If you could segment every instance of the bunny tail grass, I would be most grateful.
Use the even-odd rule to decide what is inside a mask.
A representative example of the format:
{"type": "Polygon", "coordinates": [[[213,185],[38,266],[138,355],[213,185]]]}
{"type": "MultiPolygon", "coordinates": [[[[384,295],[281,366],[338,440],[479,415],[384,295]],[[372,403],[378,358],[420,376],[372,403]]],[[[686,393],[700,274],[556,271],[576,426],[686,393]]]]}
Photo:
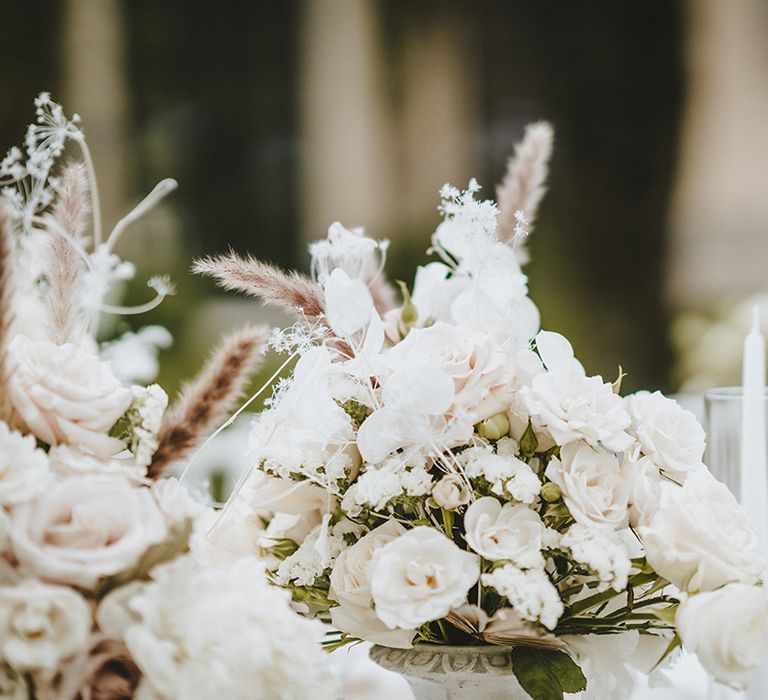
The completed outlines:
{"type": "Polygon", "coordinates": [[[197,377],[184,386],[175,402],[165,414],[159,435],[159,444],[148,470],[148,477],[160,478],[171,463],[185,459],[194,448],[228,417],[235,404],[241,397],[250,377],[261,363],[263,350],[268,333],[266,328],[247,326],[225,337],[213,353],[197,377]]]}
{"type": "Polygon", "coordinates": [[[325,305],[323,292],[320,286],[307,277],[296,272],[287,273],[272,265],[256,260],[250,256],[245,258],[231,252],[225,255],[197,260],[193,266],[194,272],[212,277],[224,288],[231,291],[238,291],[260,299],[266,304],[278,307],[304,320],[315,321],[324,311],[325,305]]]}
{"type": "Polygon", "coordinates": [[[503,242],[510,243],[514,241],[517,221],[516,212],[522,211],[528,224],[532,225],[535,221],[540,203],[546,191],[546,183],[553,144],[553,128],[548,122],[540,121],[527,125],[523,139],[515,147],[514,155],[509,158],[505,176],[496,191],[499,210],[497,229],[497,238],[503,242]]]}

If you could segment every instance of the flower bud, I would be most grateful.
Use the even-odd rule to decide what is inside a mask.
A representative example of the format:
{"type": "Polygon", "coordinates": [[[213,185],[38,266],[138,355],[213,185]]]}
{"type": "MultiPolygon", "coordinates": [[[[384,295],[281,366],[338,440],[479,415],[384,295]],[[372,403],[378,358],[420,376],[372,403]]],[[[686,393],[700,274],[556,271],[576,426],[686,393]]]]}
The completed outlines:
{"type": "Polygon", "coordinates": [[[553,503],[557,501],[561,498],[561,491],[559,486],[553,482],[544,483],[540,493],[542,499],[549,503],[553,503]]]}
{"type": "Polygon", "coordinates": [[[510,427],[509,420],[505,414],[499,413],[484,420],[476,425],[476,430],[479,435],[484,438],[493,441],[498,440],[508,434],[510,427]]]}
{"type": "Polygon", "coordinates": [[[447,510],[453,510],[469,502],[471,495],[469,489],[459,476],[452,474],[447,474],[433,487],[432,494],[432,498],[438,506],[447,510]]]}

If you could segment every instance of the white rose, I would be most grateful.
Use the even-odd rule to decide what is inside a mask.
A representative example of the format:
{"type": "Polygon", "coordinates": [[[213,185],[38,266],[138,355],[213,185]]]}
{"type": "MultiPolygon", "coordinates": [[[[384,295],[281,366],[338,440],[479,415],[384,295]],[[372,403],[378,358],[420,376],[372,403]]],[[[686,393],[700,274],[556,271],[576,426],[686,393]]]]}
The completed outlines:
{"type": "Polygon", "coordinates": [[[746,687],[753,673],[764,661],[768,653],[768,592],[763,588],[733,583],[711,592],[707,592],[688,597],[680,604],[676,617],[676,627],[685,649],[696,653],[704,668],[718,681],[742,689],[746,687]]]}
{"type": "Polygon", "coordinates": [[[0,507],[14,505],[30,498],[44,490],[51,476],[45,452],[37,447],[34,437],[30,435],[25,436],[15,431],[10,430],[4,422],[0,422],[0,507]]]}
{"type": "Polygon", "coordinates": [[[560,449],[560,458],[554,457],[550,460],[545,473],[548,478],[560,487],[565,503],[576,521],[585,525],[609,525],[617,529],[625,524],[627,517],[628,495],[627,486],[622,478],[618,460],[613,455],[602,450],[596,450],[582,442],[566,444],[560,449]]]}
{"type": "Polygon", "coordinates": [[[464,517],[465,537],[470,547],[484,558],[490,561],[510,560],[521,568],[535,568],[543,564],[541,553],[544,526],[538,514],[525,505],[502,504],[494,497],[483,497],[473,503],[468,509],[464,517]]]}
{"type": "Polygon", "coordinates": [[[36,581],[25,581],[21,585],[0,587],[0,659],[6,660],[13,668],[23,671],[55,668],[59,661],[85,649],[88,643],[92,622],[90,608],[82,597],[69,588],[42,584],[36,581]]]}
{"type": "Polygon", "coordinates": [[[588,377],[580,363],[574,358],[573,350],[569,342],[559,334],[542,331],[536,338],[537,349],[547,370],[532,377],[530,385],[521,388],[521,397],[536,429],[545,429],[559,446],[582,439],[594,446],[602,445],[611,451],[622,452],[628,449],[633,441],[626,431],[630,423],[630,418],[620,397],[615,394],[611,384],[603,381],[599,376],[588,377]]]}
{"type": "Polygon", "coordinates": [[[632,527],[648,524],[658,510],[661,496],[661,477],[658,466],[648,457],[642,457],[636,461],[628,459],[622,467],[622,476],[628,488],[629,514],[629,522],[632,527]]]}
{"type": "Polygon", "coordinates": [[[116,574],[134,565],[149,546],[163,540],[167,533],[165,521],[149,489],[135,486],[120,477],[92,476],[69,478],[57,484],[39,497],[16,508],[12,513],[10,537],[14,553],[24,567],[45,580],[88,588],[94,586],[101,577],[116,574]]]}
{"type": "Polygon", "coordinates": [[[8,347],[9,380],[8,391],[13,406],[30,430],[41,440],[53,446],[62,443],[78,445],[101,457],[111,456],[125,448],[121,441],[108,435],[109,430],[127,409],[131,401],[131,391],[119,383],[112,373],[108,363],[100,362],[97,356],[70,344],[59,346],[45,340],[34,341],[22,336],[16,336],[8,347]]]}
{"type": "Polygon", "coordinates": [[[454,510],[470,502],[471,494],[470,490],[462,479],[458,476],[454,474],[446,474],[433,487],[431,495],[435,502],[438,506],[447,510],[454,510]]]}
{"type": "Polygon", "coordinates": [[[49,452],[49,461],[51,469],[58,474],[65,476],[73,476],[91,474],[97,474],[121,476],[139,484],[144,478],[147,472],[146,465],[138,464],[132,455],[127,456],[99,457],[84,451],[77,446],[67,445],[59,445],[52,448],[49,452]]]}
{"type": "Polygon", "coordinates": [[[625,398],[626,406],[632,420],[629,431],[639,442],[643,453],[652,459],[655,465],[672,478],[682,483],[690,472],[704,468],[702,460],[706,444],[706,435],[694,414],[684,409],[675,401],[664,396],[659,392],[642,391],[625,398]]]}
{"type": "Polygon", "coordinates": [[[465,602],[468,591],[477,581],[480,573],[479,558],[475,555],[462,550],[437,530],[419,525],[375,552],[370,572],[371,590],[377,616],[390,628],[415,629],[426,622],[442,618],[453,608],[465,602]]]}
{"type": "Polygon", "coordinates": [[[403,535],[407,531],[397,520],[389,520],[358,540],[355,544],[341,552],[336,560],[330,577],[331,597],[339,602],[371,607],[371,584],[369,574],[370,565],[377,550],[403,535]]]}
{"type": "Polygon", "coordinates": [[[753,583],[759,578],[763,567],[758,554],[758,538],[747,513],[724,484],[719,482],[707,472],[691,474],[682,487],[663,483],[661,503],[658,511],[648,525],[638,528],[648,562],[656,572],[682,590],[693,592],[712,590],[730,582],[753,583]]]}

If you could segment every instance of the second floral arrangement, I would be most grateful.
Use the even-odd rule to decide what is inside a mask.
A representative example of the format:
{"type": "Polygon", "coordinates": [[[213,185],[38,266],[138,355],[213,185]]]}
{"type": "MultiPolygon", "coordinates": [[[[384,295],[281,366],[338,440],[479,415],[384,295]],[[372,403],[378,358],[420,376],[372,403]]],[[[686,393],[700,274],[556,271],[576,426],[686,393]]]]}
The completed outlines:
{"type": "Polygon", "coordinates": [[[542,195],[551,140],[548,124],[530,126],[498,192],[500,204],[476,198],[479,187],[473,180],[464,192],[448,185],[441,190],[443,219],[432,237],[433,261],[419,268],[412,288],[400,283],[401,302],[383,274],[387,245],[334,223],[326,240],[311,244],[312,278],[284,273],[265,263],[230,255],[201,261],[196,268],[227,286],[279,305],[298,317],[294,327],[272,333],[271,346],[297,360],[290,377],[278,382],[266,409],[254,419],[249,446],[253,470],[233,497],[219,527],[221,536],[250,547],[255,538],[271,561],[271,576],[307,613],[327,621],[339,632],[331,647],[362,639],[395,649],[420,644],[511,644],[517,681],[534,697],[556,697],[586,689],[590,697],[619,697],[630,692],[631,665],[648,672],[682,644],[696,653],[715,678],[739,687],[746,683],[768,643],[764,628],[752,624],[768,614],[756,535],[743,509],[702,463],[706,436],[693,415],[656,391],[620,396],[621,376],[614,384],[587,373],[563,335],[541,330],[538,310],[527,294],[523,245],[542,195]],[[730,625],[723,635],[710,629],[726,617],[730,625]],[[550,694],[539,695],[543,667],[550,694]]]}

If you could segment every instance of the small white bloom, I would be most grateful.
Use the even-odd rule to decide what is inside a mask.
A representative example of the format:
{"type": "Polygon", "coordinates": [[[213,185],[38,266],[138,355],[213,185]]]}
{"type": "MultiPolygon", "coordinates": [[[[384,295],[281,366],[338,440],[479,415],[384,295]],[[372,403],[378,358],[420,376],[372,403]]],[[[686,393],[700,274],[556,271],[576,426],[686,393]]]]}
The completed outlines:
{"type": "Polygon", "coordinates": [[[629,552],[618,533],[609,527],[603,526],[586,526],[576,522],[564,535],[560,543],[562,547],[570,549],[574,561],[585,565],[597,575],[601,583],[599,590],[603,590],[610,587],[619,592],[626,588],[628,576],[631,568],[631,560],[629,552]]]}
{"type": "Polygon", "coordinates": [[[522,388],[521,395],[527,411],[536,427],[548,431],[557,444],[562,445],[578,440],[584,440],[593,446],[601,445],[614,452],[622,452],[628,449],[633,442],[626,430],[630,424],[630,417],[626,410],[622,399],[614,393],[612,385],[603,381],[599,376],[588,377],[580,363],[575,359],[570,343],[559,334],[541,331],[536,338],[537,347],[547,371],[538,374],[532,378],[530,385],[522,388]]]}
{"type": "Polygon", "coordinates": [[[423,526],[418,526],[379,549],[375,552],[369,575],[371,582],[371,591],[377,615],[389,628],[414,629],[425,623],[445,616],[451,608],[458,606],[465,602],[468,591],[477,581],[480,571],[479,560],[476,555],[463,551],[439,531],[423,526]]]}
{"type": "Polygon", "coordinates": [[[596,450],[582,442],[566,444],[561,449],[559,458],[554,457],[550,460],[545,473],[548,478],[559,486],[568,509],[576,521],[586,525],[607,525],[618,528],[625,524],[627,519],[628,497],[627,486],[622,478],[619,463],[615,456],[602,450],[596,450]]]}
{"type": "Polygon", "coordinates": [[[481,576],[482,584],[492,588],[505,597],[521,618],[533,622],[540,622],[548,629],[553,630],[564,611],[564,607],[558,592],[544,571],[540,569],[523,570],[509,563],[481,576]]]}
{"type": "Polygon", "coordinates": [[[467,475],[470,479],[485,478],[491,485],[491,491],[500,497],[508,496],[523,503],[532,504],[541,491],[541,482],[530,466],[506,450],[496,453],[489,447],[473,447],[462,452],[458,457],[459,462],[464,468],[467,475]]]}
{"type": "Polygon", "coordinates": [[[685,649],[696,653],[704,668],[717,680],[740,689],[745,688],[754,672],[764,661],[768,653],[768,593],[765,588],[733,583],[716,590],[687,597],[681,603],[676,614],[676,627],[685,649]]]}
{"type": "Polygon", "coordinates": [[[538,514],[524,505],[502,504],[494,497],[483,497],[474,502],[467,510],[464,517],[465,537],[470,547],[484,558],[490,561],[510,560],[522,569],[543,567],[544,562],[541,552],[544,526],[538,514]]]}
{"type": "Polygon", "coordinates": [[[648,562],[658,574],[671,582],[681,590],[692,592],[713,590],[728,583],[755,583],[764,568],[759,556],[758,537],[747,513],[724,484],[718,481],[706,470],[690,475],[682,487],[663,483],[661,503],[658,511],[648,525],[638,528],[648,562]]]}
{"type": "Polygon", "coordinates": [[[86,602],[79,594],[67,587],[47,585],[31,580],[16,586],[0,586],[0,659],[4,659],[14,668],[21,671],[42,669],[53,670],[61,660],[85,649],[88,643],[92,622],[91,612],[86,602]]]}
{"type": "Polygon", "coordinates": [[[656,466],[676,481],[682,482],[691,471],[704,469],[702,460],[706,444],[706,434],[693,413],[684,409],[675,401],[664,396],[659,391],[653,392],[642,391],[626,397],[625,402],[632,421],[629,431],[639,442],[643,453],[652,459],[656,466]]]}
{"type": "Polygon", "coordinates": [[[45,340],[33,341],[22,336],[16,336],[8,347],[9,381],[9,396],[14,407],[30,430],[40,439],[50,445],[71,444],[79,446],[100,457],[108,457],[121,451],[125,447],[122,442],[108,435],[109,430],[123,414],[131,402],[131,391],[120,384],[111,371],[108,363],[103,363],[95,356],[73,345],[68,344],[59,346],[45,340]]]}
{"type": "Polygon", "coordinates": [[[455,510],[461,506],[466,505],[471,500],[471,491],[460,477],[454,474],[446,474],[435,485],[432,490],[432,497],[438,506],[447,510],[455,510]]]}
{"type": "Polygon", "coordinates": [[[166,523],[149,489],[136,486],[118,476],[69,477],[33,500],[22,504],[13,510],[10,535],[13,551],[23,567],[45,580],[90,588],[102,577],[116,574],[133,566],[149,546],[163,540],[167,533],[166,523]]]}
{"type": "Polygon", "coordinates": [[[13,505],[29,499],[47,488],[51,476],[45,452],[37,447],[34,437],[30,435],[25,436],[9,429],[6,423],[0,421],[0,507],[13,505]]]}

